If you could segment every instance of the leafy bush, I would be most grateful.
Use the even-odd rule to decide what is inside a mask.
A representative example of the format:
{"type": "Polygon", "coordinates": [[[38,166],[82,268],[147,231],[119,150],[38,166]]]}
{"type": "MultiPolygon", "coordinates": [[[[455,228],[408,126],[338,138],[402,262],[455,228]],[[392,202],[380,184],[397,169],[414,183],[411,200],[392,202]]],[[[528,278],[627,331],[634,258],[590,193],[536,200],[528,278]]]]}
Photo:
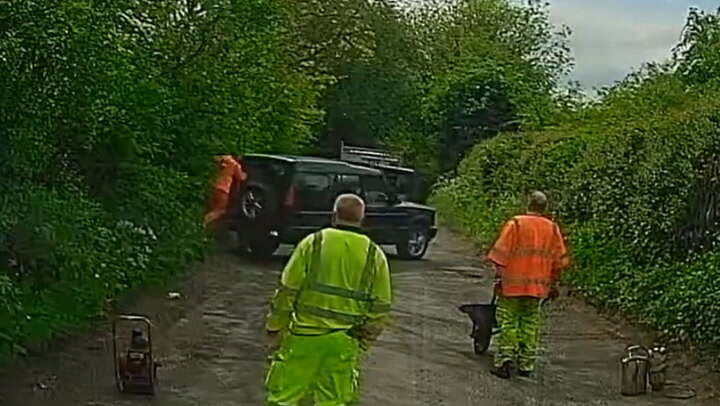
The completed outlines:
{"type": "Polygon", "coordinates": [[[190,10],[184,2],[91,1],[51,2],[26,0],[2,3],[0,14],[0,77],[0,249],[0,358],[21,351],[27,344],[47,340],[93,321],[107,310],[108,303],[123,292],[180,272],[202,252],[208,242],[201,223],[211,171],[212,154],[260,151],[296,152],[313,141],[313,129],[322,115],[316,107],[319,88],[309,77],[290,68],[288,61],[287,2],[272,0],[241,2],[201,0],[190,10]]]}
{"type": "Polygon", "coordinates": [[[433,199],[445,215],[476,239],[485,248],[492,242],[501,224],[511,215],[523,210],[524,196],[534,188],[547,191],[551,202],[551,211],[568,233],[575,264],[565,279],[596,304],[619,310],[655,327],[702,342],[711,343],[720,341],[720,323],[716,316],[720,273],[717,216],[720,207],[712,196],[717,196],[718,157],[720,153],[720,92],[709,87],[699,91],[690,91],[679,77],[663,68],[649,67],[608,92],[602,101],[582,111],[566,124],[541,131],[509,134],[478,144],[460,165],[456,175],[437,184],[433,199]]]}

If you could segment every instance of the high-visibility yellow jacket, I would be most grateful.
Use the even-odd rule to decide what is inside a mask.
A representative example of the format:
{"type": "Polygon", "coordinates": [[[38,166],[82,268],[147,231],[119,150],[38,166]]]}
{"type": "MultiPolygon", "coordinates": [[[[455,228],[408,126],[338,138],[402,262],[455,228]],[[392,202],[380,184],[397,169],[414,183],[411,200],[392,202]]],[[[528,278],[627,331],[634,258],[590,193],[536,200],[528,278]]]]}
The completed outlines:
{"type": "Polygon", "coordinates": [[[281,286],[275,293],[266,325],[267,331],[288,331],[293,334],[312,335],[323,334],[333,331],[368,328],[372,330],[382,324],[389,311],[392,300],[391,279],[387,259],[381,248],[356,229],[345,227],[336,227],[322,230],[303,239],[295,249],[281,276],[281,286]]]}

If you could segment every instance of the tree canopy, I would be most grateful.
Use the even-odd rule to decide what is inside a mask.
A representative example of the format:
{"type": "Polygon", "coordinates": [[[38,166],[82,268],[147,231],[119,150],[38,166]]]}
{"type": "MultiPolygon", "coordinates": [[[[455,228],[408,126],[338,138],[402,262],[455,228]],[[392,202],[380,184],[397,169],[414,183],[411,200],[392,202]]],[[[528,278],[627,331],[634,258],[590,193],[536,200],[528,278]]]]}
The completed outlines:
{"type": "Polygon", "coordinates": [[[425,2],[411,9],[391,0],[246,0],[185,0],[170,3],[142,0],[49,2],[36,0],[0,1],[0,220],[0,354],[22,352],[24,344],[46,340],[102,316],[110,301],[127,290],[174,275],[203,253],[207,243],[201,221],[212,171],[212,155],[219,153],[278,152],[335,155],[340,140],[359,145],[382,145],[398,152],[431,178],[451,168],[472,145],[508,129],[533,128],[555,122],[562,107],[554,93],[571,64],[566,41],[570,31],[550,25],[546,5],[536,1],[476,0],[425,2]]]}

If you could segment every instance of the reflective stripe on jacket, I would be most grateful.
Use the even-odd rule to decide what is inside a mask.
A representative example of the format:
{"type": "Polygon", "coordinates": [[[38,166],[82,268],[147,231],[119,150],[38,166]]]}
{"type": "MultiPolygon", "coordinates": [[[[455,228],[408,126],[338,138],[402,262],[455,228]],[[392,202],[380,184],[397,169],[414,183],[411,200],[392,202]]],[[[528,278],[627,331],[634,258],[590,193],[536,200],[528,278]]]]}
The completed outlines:
{"type": "Polygon", "coordinates": [[[559,275],[560,271],[569,265],[569,257],[563,237],[556,223],[546,218],[538,215],[521,215],[515,217],[506,223],[499,237],[488,254],[489,259],[503,268],[501,272],[502,295],[516,297],[521,296],[543,298],[547,297],[552,285],[559,275]]]}
{"type": "Polygon", "coordinates": [[[392,298],[390,276],[387,260],[382,250],[367,237],[357,232],[346,229],[329,228],[307,237],[298,244],[283,272],[280,288],[273,299],[272,309],[266,328],[272,331],[288,328],[295,334],[319,334],[334,330],[346,330],[382,319],[389,311],[392,298]]]}

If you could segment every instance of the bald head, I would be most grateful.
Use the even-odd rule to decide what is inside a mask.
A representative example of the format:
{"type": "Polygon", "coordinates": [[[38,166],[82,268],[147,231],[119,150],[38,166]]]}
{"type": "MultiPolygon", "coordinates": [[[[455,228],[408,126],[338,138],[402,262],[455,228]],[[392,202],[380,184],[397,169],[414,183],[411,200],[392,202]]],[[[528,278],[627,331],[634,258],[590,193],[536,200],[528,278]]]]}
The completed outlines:
{"type": "Polygon", "coordinates": [[[334,213],[335,223],[356,226],[361,225],[365,214],[365,205],[362,199],[358,196],[354,194],[343,194],[338,196],[335,202],[334,209],[334,213]]]}
{"type": "Polygon", "coordinates": [[[542,192],[538,191],[535,191],[530,194],[529,198],[528,209],[529,211],[539,213],[543,213],[547,210],[548,202],[546,195],[542,192]]]}
{"type": "Polygon", "coordinates": [[[225,154],[225,155],[220,154],[214,156],[214,161],[218,164],[222,164],[230,159],[232,159],[232,156],[230,155],[225,154]]]}

